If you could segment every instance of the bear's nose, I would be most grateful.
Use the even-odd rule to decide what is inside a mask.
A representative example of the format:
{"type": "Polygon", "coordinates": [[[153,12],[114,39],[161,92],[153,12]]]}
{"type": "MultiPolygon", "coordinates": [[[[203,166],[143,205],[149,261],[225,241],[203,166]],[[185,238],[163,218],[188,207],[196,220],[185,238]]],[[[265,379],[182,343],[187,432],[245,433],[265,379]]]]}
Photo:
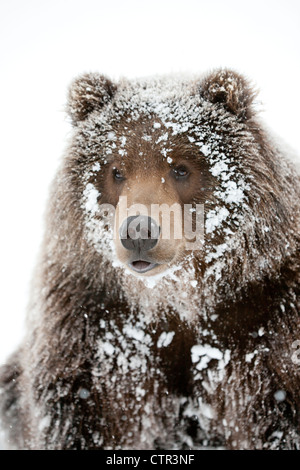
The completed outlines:
{"type": "Polygon", "coordinates": [[[123,222],[119,231],[120,235],[120,239],[123,246],[128,250],[143,251],[147,251],[155,247],[158,242],[159,237],[160,233],[160,228],[154,220],[150,217],[142,215],[137,216],[130,216],[123,222]]]}

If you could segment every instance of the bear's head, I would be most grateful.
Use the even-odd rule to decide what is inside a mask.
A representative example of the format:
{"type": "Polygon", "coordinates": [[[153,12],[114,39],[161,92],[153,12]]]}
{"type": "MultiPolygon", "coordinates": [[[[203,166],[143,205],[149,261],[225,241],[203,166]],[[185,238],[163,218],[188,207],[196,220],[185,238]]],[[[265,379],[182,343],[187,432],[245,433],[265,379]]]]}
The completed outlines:
{"type": "Polygon", "coordinates": [[[231,70],[218,70],[199,79],[188,80],[171,77],[114,82],[98,74],[86,74],[75,80],[69,89],[68,112],[74,127],[74,132],[66,161],[70,179],[65,179],[67,192],[73,196],[72,204],[77,207],[77,218],[82,221],[82,236],[89,247],[89,259],[96,258],[116,269],[140,279],[176,277],[176,272],[185,272],[190,288],[205,291],[206,285],[223,286],[223,294],[226,290],[235,292],[234,285],[242,286],[252,280],[258,281],[271,272],[275,272],[282,259],[288,255],[288,243],[294,228],[290,218],[293,210],[287,183],[289,171],[285,163],[281,162],[257,119],[254,107],[255,94],[246,79],[231,70]]]}

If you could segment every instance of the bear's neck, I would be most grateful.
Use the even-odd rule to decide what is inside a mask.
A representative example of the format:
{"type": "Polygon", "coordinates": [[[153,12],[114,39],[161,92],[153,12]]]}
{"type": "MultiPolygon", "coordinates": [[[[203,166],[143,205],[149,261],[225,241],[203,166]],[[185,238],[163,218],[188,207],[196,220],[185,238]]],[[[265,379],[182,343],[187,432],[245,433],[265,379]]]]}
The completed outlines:
{"type": "Polygon", "coordinates": [[[48,287],[43,292],[46,298],[47,308],[45,312],[48,322],[50,314],[54,322],[76,322],[84,328],[87,321],[96,333],[99,329],[99,322],[104,319],[112,319],[123,322],[137,322],[141,325],[157,325],[164,322],[166,331],[170,330],[169,323],[178,329],[183,324],[194,330],[200,331],[199,338],[205,331],[207,340],[220,342],[225,344],[231,341],[246,344],[249,335],[257,334],[260,329],[265,329],[282,315],[286,313],[299,294],[297,286],[297,275],[299,260],[292,258],[282,267],[279,273],[263,280],[248,282],[242,289],[234,284],[219,283],[217,291],[202,288],[201,282],[191,287],[192,278],[178,288],[176,281],[168,283],[159,283],[151,289],[140,283],[138,289],[134,290],[135,279],[130,278],[122,287],[112,278],[96,288],[87,277],[80,275],[68,277],[68,273],[61,274],[59,278],[48,271],[44,284],[48,287]]]}

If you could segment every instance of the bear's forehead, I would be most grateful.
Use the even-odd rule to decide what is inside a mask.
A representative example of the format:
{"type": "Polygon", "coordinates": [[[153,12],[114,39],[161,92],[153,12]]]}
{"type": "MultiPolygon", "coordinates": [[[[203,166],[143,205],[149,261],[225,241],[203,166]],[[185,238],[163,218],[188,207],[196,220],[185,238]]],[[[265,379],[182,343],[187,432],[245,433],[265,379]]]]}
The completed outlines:
{"type": "Polygon", "coordinates": [[[101,156],[108,162],[116,159],[122,161],[124,165],[140,165],[142,161],[151,165],[158,165],[166,163],[170,165],[174,164],[180,160],[187,160],[203,158],[208,162],[214,151],[215,155],[220,155],[222,140],[222,136],[213,130],[205,122],[196,124],[191,120],[185,119],[180,120],[170,116],[166,119],[155,113],[144,114],[140,112],[137,119],[133,119],[131,114],[124,114],[121,119],[108,121],[104,129],[95,138],[102,142],[101,156]]]}
{"type": "Polygon", "coordinates": [[[182,100],[173,91],[160,94],[155,89],[155,94],[149,94],[148,88],[140,93],[132,90],[130,94],[126,88],[126,94],[121,94],[104,110],[93,113],[90,119],[83,125],[84,138],[92,144],[101,144],[108,161],[113,156],[125,157],[129,154],[143,157],[148,154],[160,153],[162,160],[166,160],[170,163],[170,154],[175,152],[187,157],[191,152],[206,155],[208,140],[216,147],[222,138],[221,134],[218,129],[212,128],[210,118],[206,115],[207,111],[200,99],[183,93],[182,100]]]}
{"type": "Polygon", "coordinates": [[[160,155],[160,160],[166,160],[171,164],[171,154],[175,156],[189,157],[193,152],[198,151],[197,147],[193,148],[187,135],[183,134],[175,133],[156,116],[149,117],[142,114],[137,121],[133,121],[129,118],[124,117],[119,123],[115,123],[112,129],[108,131],[106,143],[109,151],[110,148],[113,155],[119,157],[125,161],[127,156],[145,157],[152,155],[160,155]]]}
{"type": "MultiPolygon", "coordinates": [[[[102,161],[102,163],[119,162],[128,169],[132,169],[136,171],[147,168],[162,168],[168,165],[175,165],[176,163],[188,160],[196,160],[205,155],[200,151],[203,146],[204,139],[201,139],[201,145],[195,145],[196,138],[192,137],[193,133],[192,127],[189,133],[180,131],[178,126],[175,127],[167,125],[156,115],[151,115],[140,114],[139,119],[133,120],[130,115],[124,115],[121,120],[110,123],[98,138],[102,141],[102,147],[98,156],[102,161]]],[[[172,124],[177,124],[173,120],[172,124]]]]}
{"type": "Polygon", "coordinates": [[[217,151],[224,138],[235,137],[238,125],[236,119],[228,114],[224,115],[223,110],[206,101],[200,96],[199,87],[196,83],[189,81],[185,82],[176,80],[171,81],[163,80],[140,82],[126,82],[119,87],[113,100],[103,109],[94,113],[85,125],[88,130],[86,135],[87,139],[92,135],[95,140],[104,141],[107,148],[117,146],[121,156],[125,147],[131,144],[145,147],[145,142],[154,147],[164,147],[166,153],[173,146],[189,145],[193,147],[197,146],[201,153],[207,154],[207,145],[217,151]]]}

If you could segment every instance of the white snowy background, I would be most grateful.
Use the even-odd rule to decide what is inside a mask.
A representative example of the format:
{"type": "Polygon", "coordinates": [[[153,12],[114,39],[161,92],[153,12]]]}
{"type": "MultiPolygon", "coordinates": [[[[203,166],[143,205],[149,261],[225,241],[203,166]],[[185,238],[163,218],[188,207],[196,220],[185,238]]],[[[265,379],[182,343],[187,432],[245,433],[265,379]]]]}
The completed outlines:
{"type": "Polygon", "coordinates": [[[203,72],[219,66],[231,67],[245,74],[259,87],[262,104],[262,116],[269,126],[300,154],[299,132],[300,86],[300,0],[150,0],[0,0],[0,131],[1,154],[0,173],[1,208],[0,255],[1,276],[0,341],[0,364],[20,341],[22,336],[30,280],[43,232],[43,215],[49,187],[65,145],[70,128],[64,113],[67,86],[74,76],[87,71],[98,71],[117,79],[121,76],[133,77],[174,72],[203,72]]]}

